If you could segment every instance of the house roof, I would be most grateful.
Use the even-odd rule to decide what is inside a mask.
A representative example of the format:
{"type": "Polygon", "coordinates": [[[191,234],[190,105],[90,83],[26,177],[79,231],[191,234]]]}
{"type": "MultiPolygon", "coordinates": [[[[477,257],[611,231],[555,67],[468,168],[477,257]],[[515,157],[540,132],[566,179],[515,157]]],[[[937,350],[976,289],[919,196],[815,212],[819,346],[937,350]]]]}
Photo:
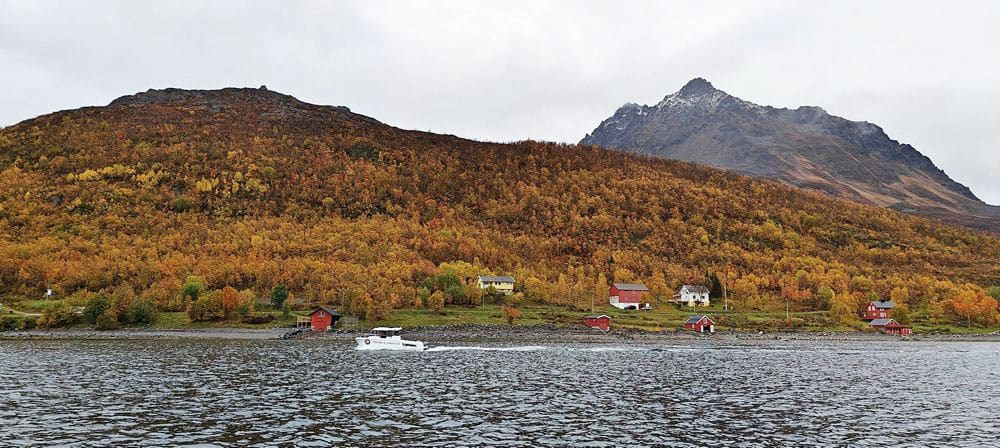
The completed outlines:
{"type": "Polygon", "coordinates": [[[619,290],[624,291],[650,291],[645,285],[638,283],[614,283],[614,287],[619,290]]]}
{"type": "Polygon", "coordinates": [[[338,317],[342,316],[334,309],[329,307],[324,306],[321,306],[314,308],[310,315],[315,314],[316,312],[321,310],[326,312],[332,316],[336,316],[338,317]]]}
{"type": "Polygon", "coordinates": [[[894,319],[886,318],[882,318],[880,319],[875,319],[870,322],[871,327],[872,326],[886,326],[892,323],[899,325],[894,319]]]}
{"type": "Polygon", "coordinates": [[[584,319],[588,319],[605,318],[609,318],[610,320],[610,316],[605,315],[601,315],[591,314],[592,315],[588,315],[584,316],[584,319]]]}
{"type": "Polygon", "coordinates": [[[706,287],[702,285],[683,285],[682,289],[686,289],[690,292],[695,293],[709,293],[709,289],[706,287]]]}
{"type": "Polygon", "coordinates": [[[695,324],[702,320],[703,318],[707,318],[708,320],[714,324],[714,321],[706,315],[693,315],[684,323],[689,324],[695,324]]]}
{"type": "Polygon", "coordinates": [[[885,309],[890,309],[894,308],[894,303],[891,301],[871,301],[871,305],[872,303],[876,308],[885,309]]]}
{"type": "Polygon", "coordinates": [[[510,283],[514,283],[515,279],[511,276],[498,276],[485,275],[481,276],[478,276],[479,281],[484,282],[493,282],[510,283]]]}

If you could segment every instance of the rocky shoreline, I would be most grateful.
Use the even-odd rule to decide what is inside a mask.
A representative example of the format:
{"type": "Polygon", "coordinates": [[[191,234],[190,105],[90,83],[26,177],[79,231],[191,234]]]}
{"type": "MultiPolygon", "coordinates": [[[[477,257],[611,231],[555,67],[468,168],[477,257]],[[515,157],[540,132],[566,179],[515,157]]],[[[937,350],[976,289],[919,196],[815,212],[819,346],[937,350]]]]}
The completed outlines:
{"type": "MultiPolygon", "coordinates": [[[[405,328],[405,337],[432,343],[465,342],[499,343],[516,342],[601,343],[630,343],[634,344],[691,341],[734,343],[771,340],[786,341],[922,341],[1000,342],[1000,334],[921,334],[905,337],[891,336],[874,333],[762,333],[731,331],[722,331],[709,335],[677,330],[660,332],[648,332],[636,330],[619,330],[606,333],[581,327],[564,327],[548,324],[522,326],[459,324],[453,325],[405,328]]],[[[76,329],[16,331],[0,333],[0,339],[207,339],[230,340],[266,340],[270,339],[351,341],[356,337],[367,333],[363,330],[340,329],[321,333],[289,328],[251,329],[211,328],[207,329],[127,329],[111,331],[81,330],[76,329]]]]}

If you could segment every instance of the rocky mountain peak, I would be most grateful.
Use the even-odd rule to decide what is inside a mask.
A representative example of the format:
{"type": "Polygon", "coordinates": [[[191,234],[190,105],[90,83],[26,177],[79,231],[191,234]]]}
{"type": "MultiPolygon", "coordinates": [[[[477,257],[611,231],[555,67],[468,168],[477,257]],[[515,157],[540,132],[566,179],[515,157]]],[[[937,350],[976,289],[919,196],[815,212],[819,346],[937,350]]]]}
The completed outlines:
{"type": "Polygon", "coordinates": [[[966,187],[952,179],[916,150],[891,138],[876,124],[837,117],[816,106],[806,106],[790,109],[757,105],[717,89],[704,78],[696,77],[652,107],[627,103],[583,139],[580,143],[705,164],[745,174],[771,178],[794,186],[813,189],[851,200],[939,218],[981,228],[1000,229],[1000,208],[984,204],[966,187]]]}
{"type": "Polygon", "coordinates": [[[215,90],[196,90],[175,88],[153,89],[131,95],[122,96],[112,101],[108,106],[135,106],[180,104],[184,103],[188,104],[218,107],[239,102],[248,102],[290,105],[297,104],[305,104],[291,96],[269,90],[264,86],[257,88],[226,88],[215,90]]]}
{"type": "Polygon", "coordinates": [[[678,93],[678,95],[686,97],[696,96],[714,93],[719,91],[706,79],[700,77],[696,77],[685,84],[678,93]]]}
{"type": "Polygon", "coordinates": [[[228,110],[234,113],[243,113],[249,111],[256,113],[275,114],[287,116],[323,110],[351,113],[350,109],[343,106],[319,106],[303,102],[292,96],[271,90],[262,85],[258,88],[236,88],[232,87],[210,90],[200,90],[175,88],[153,89],[117,98],[110,103],[109,107],[134,107],[157,106],[178,107],[197,110],[207,110],[213,112],[220,112],[228,110]]]}

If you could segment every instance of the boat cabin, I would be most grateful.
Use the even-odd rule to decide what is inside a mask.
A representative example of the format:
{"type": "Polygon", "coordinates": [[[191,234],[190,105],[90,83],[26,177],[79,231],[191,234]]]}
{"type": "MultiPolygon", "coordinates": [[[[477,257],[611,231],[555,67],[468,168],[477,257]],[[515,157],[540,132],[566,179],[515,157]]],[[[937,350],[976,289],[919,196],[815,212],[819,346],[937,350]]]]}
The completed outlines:
{"type": "Polygon", "coordinates": [[[375,336],[379,338],[384,338],[401,337],[402,328],[398,327],[375,327],[372,331],[375,336]]]}

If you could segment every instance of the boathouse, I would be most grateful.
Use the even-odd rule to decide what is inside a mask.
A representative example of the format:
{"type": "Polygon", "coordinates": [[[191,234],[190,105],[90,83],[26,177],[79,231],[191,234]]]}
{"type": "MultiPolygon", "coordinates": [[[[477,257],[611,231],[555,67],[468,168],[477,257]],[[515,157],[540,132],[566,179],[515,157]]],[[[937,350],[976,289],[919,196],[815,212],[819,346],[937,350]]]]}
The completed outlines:
{"type": "Polygon", "coordinates": [[[693,315],[684,324],[684,329],[701,333],[714,333],[715,322],[711,318],[706,315],[693,315]]]}
{"type": "Polygon", "coordinates": [[[862,313],[862,320],[866,320],[869,321],[877,319],[887,319],[891,318],[891,312],[894,306],[893,301],[870,301],[862,313]]]}
{"type": "Polygon", "coordinates": [[[583,321],[584,325],[590,328],[597,329],[604,331],[609,331],[611,318],[606,315],[588,315],[583,317],[583,321]]]}
{"type": "Polygon", "coordinates": [[[650,291],[645,285],[636,283],[614,283],[609,290],[609,303],[613,306],[620,309],[630,309],[634,310],[641,309],[651,309],[650,303],[642,303],[643,293],[650,291]]]}
{"type": "Polygon", "coordinates": [[[314,309],[309,315],[310,325],[313,331],[328,331],[334,327],[342,316],[335,310],[328,307],[322,306],[314,309]]]}
{"type": "Polygon", "coordinates": [[[875,319],[870,322],[870,325],[885,334],[903,336],[912,334],[912,329],[901,324],[893,319],[875,319]]]}

